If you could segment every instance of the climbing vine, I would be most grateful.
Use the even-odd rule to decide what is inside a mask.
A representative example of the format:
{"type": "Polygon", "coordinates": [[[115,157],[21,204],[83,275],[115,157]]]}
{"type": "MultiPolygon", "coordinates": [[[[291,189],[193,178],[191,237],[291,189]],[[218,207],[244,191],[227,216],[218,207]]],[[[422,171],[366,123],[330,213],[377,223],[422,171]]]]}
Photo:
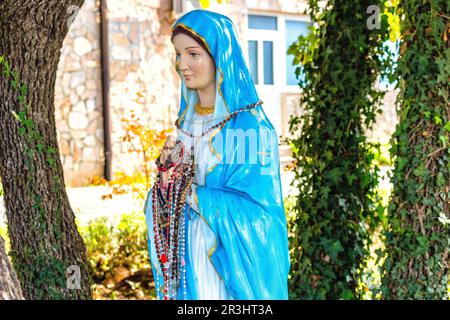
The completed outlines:
{"type": "Polygon", "coordinates": [[[374,160],[379,145],[367,142],[364,131],[372,127],[384,92],[376,90],[374,86],[379,76],[387,76],[392,66],[392,59],[383,43],[390,36],[386,16],[382,15],[379,28],[369,29],[366,23],[370,15],[366,13],[369,6],[377,5],[383,13],[383,1],[360,1],[354,2],[329,0],[325,8],[319,9],[317,0],[310,0],[310,15],[314,23],[308,36],[300,36],[287,52],[294,55],[294,64],[298,65],[296,72],[302,92],[301,103],[305,111],[301,117],[291,117],[289,122],[292,138],[288,139],[293,151],[296,164],[294,168],[295,176],[293,184],[299,191],[293,206],[295,217],[290,223],[291,271],[289,282],[291,299],[353,299],[362,297],[362,293],[358,288],[358,280],[362,270],[366,265],[373,232],[381,226],[385,209],[377,192],[379,169],[374,160]]]}
{"type": "Polygon", "coordinates": [[[425,1],[411,0],[402,0],[399,6],[397,15],[401,16],[402,34],[400,54],[396,76],[399,80],[397,87],[400,91],[397,102],[397,107],[400,121],[392,138],[391,154],[395,161],[392,182],[394,186],[388,210],[389,225],[385,233],[386,248],[384,252],[386,258],[382,271],[382,291],[384,299],[448,299],[450,231],[450,150],[449,143],[450,121],[449,87],[450,79],[450,6],[448,1],[442,0],[425,1]]]}
{"type": "Polygon", "coordinates": [[[31,232],[38,236],[36,241],[39,245],[39,250],[26,244],[19,251],[11,250],[10,255],[22,286],[33,283],[33,288],[23,288],[26,296],[36,299],[64,299],[76,293],[76,289],[71,292],[66,288],[66,270],[72,263],[62,256],[61,240],[63,233],[61,229],[63,216],[63,203],[60,192],[65,186],[58,172],[57,161],[57,151],[54,147],[48,146],[42,135],[31,118],[31,105],[27,101],[28,87],[21,83],[16,70],[12,69],[5,57],[0,55],[0,67],[3,71],[2,75],[10,84],[11,88],[17,92],[17,101],[19,105],[19,112],[11,111],[11,116],[13,116],[18,124],[18,132],[23,142],[26,155],[24,164],[26,168],[24,173],[26,181],[26,191],[28,198],[32,200],[32,208],[37,214],[32,214],[31,232]],[[52,192],[56,196],[57,204],[53,222],[47,218],[42,196],[37,193],[36,176],[35,160],[39,155],[44,158],[52,174],[52,192]],[[41,238],[50,237],[56,240],[51,242],[51,249],[41,238]]]}

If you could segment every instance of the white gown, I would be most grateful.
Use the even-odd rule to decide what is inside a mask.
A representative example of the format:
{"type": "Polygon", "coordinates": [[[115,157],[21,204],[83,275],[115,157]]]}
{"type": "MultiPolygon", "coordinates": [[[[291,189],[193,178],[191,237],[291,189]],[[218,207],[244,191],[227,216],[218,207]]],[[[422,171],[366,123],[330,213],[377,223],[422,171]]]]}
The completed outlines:
{"type": "MultiPolygon", "coordinates": [[[[233,299],[228,293],[224,283],[216,271],[209,259],[207,250],[215,244],[215,236],[203,218],[198,214],[193,214],[189,219],[187,232],[189,233],[188,239],[191,239],[189,244],[192,257],[193,268],[197,284],[198,300],[229,300],[233,299]]],[[[208,159],[213,156],[209,148],[208,142],[209,136],[206,135],[202,138],[192,138],[187,140],[192,141],[196,141],[195,152],[195,158],[197,163],[194,183],[198,185],[205,185],[206,172],[208,165],[208,159]]],[[[182,127],[196,135],[215,124],[216,123],[211,121],[213,115],[200,115],[195,113],[190,123],[187,123],[182,127]]],[[[187,203],[198,213],[198,210],[192,193],[187,199],[187,203]]],[[[188,148],[190,150],[189,144],[188,148]]]]}

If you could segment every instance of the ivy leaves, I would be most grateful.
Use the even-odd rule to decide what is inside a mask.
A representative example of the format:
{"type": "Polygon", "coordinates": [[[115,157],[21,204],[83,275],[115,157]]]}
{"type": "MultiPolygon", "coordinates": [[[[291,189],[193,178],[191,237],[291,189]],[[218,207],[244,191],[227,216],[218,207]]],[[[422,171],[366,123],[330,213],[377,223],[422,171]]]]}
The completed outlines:
{"type": "MultiPolygon", "coordinates": [[[[298,243],[302,245],[293,249],[291,283],[293,298],[310,299],[349,299],[361,296],[358,290],[358,276],[367,261],[369,254],[367,245],[371,240],[371,232],[386,221],[384,209],[376,190],[378,182],[376,156],[378,147],[366,141],[363,129],[370,127],[379,111],[377,106],[384,94],[373,89],[378,74],[388,74],[386,68],[391,68],[391,59],[382,60],[383,42],[389,35],[386,23],[384,29],[367,31],[366,26],[366,16],[354,12],[364,12],[374,2],[364,1],[349,3],[329,1],[325,10],[318,11],[318,1],[312,0],[310,4],[312,18],[315,23],[308,35],[302,36],[289,48],[288,53],[294,55],[300,86],[303,90],[301,102],[306,108],[301,119],[292,117],[290,123],[291,133],[296,135],[290,142],[297,164],[295,171],[299,192],[295,210],[298,217],[291,238],[291,243],[298,243]]],[[[382,6],[381,2],[374,4],[382,6]]]]}
{"type": "Polygon", "coordinates": [[[398,87],[400,91],[397,102],[400,120],[392,139],[391,157],[396,160],[392,178],[393,190],[388,209],[389,225],[385,232],[385,263],[382,269],[383,274],[382,291],[385,299],[448,299],[448,251],[450,240],[449,226],[450,218],[450,169],[449,126],[450,106],[448,99],[450,72],[450,53],[448,38],[448,1],[440,0],[425,2],[414,0],[402,0],[398,12],[402,18],[402,40],[400,57],[395,75],[401,80],[398,87]]]}

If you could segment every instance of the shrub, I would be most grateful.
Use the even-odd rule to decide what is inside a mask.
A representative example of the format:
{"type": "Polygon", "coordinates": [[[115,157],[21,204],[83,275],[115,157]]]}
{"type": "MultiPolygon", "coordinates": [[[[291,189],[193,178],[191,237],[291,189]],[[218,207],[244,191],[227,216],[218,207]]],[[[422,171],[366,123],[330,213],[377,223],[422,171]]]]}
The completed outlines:
{"type": "Polygon", "coordinates": [[[147,247],[147,242],[145,216],[141,213],[134,213],[122,215],[117,221],[110,220],[106,217],[97,218],[84,226],[78,227],[84,240],[87,250],[90,273],[95,284],[93,285],[94,299],[149,299],[155,296],[147,247]]]}

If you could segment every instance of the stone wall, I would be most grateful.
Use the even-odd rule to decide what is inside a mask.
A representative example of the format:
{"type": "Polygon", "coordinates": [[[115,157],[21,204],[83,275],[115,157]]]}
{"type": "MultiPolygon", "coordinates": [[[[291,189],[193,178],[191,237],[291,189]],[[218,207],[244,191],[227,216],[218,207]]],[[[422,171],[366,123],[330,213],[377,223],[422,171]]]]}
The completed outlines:
{"type": "MultiPolygon", "coordinates": [[[[120,141],[124,133],[121,119],[128,116],[132,109],[142,119],[143,123],[158,129],[173,127],[179,101],[179,79],[174,66],[174,54],[169,35],[173,20],[171,2],[166,0],[115,0],[108,2],[109,20],[111,93],[110,99],[113,151],[113,172],[125,172],[130,174],[140,165],[139,160],[127,153],[126,145],[120,141]],[[142,97],[136,102],[138,93],[142,93],[142,97]]],[[[99,2],[95,0],[87,0],[73,23],[65,40],[59,65],[55,99],[57,128],[66,182],[68,186],[84,186],[88,178],[95,175],[103,176],[104,168],[104,145],[102,93],[100,50],[99,2]]]]}
{"type": "Polygon", "coordinates": [[[55,94],[56,122],[58,136],[65,176],[66,184],[70,186],[76,186],[83,185],[85,178],[95,175],[103,175],[103,138],[100,51],[98,19],[98,8],[95,0],[87,0],[85,5],[81,9],[76,19],[72,25],[63,45],[58,71],[55,94]]]}
{"type": "Polygon", "coordinates": [[[160,129],[174,128],[180,97],[179,90],[180,80],[175,68],[175,52],[170,40],[170,28],[173,21],[171,4],[166,1],[133,0],[135,1],[115,0],[109,2],[110,15],[109,20],[111,60],[111,102],[113,154],[113,172],[125,172],[130,174],[141,165],[135,155],[127,154],[127,147],[120,139],[124,133],[121,123],[121,118],[127,116],[132,109],[142,121],[153,128],[160,129]],[[143,96],[137,100],[139,91],[143,96]]]}

